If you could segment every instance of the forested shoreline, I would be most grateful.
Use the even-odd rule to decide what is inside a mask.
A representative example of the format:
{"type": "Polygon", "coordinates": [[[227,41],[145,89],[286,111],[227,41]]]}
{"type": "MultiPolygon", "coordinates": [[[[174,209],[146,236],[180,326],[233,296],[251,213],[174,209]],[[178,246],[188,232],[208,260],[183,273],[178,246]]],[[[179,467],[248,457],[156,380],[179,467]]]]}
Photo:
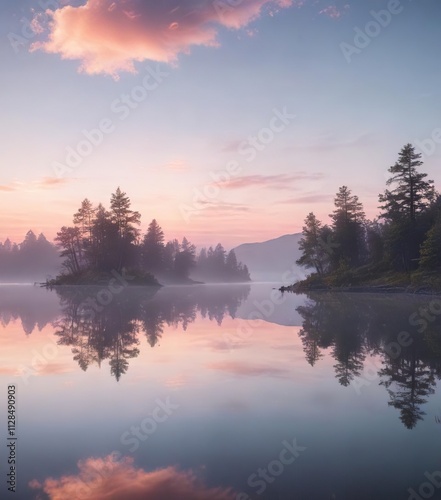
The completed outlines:
{"type": "Polygon", "coordinates": [[[374,220],[367,220],[363,205],[347,186],[341,186],[334,200],[334,211],[330,214],[331,225],[324,225],[311,211],[306,218],[300,243],[301,256],[296,263],[313,271],[305,280],[281,289],[291,291],[302,291],[314,289],[338,289],[380,291],[399,289],[406,291],[426,290],[441,291],[441,196],[436,190],[433,181],[427,179],[428,175],[420,171],[423,164],[421,156],[412,144],[406,144],[400,152],[397,162],[387,170],[390,175],[384,192],[379,195],[380,213],[374,220]]]}

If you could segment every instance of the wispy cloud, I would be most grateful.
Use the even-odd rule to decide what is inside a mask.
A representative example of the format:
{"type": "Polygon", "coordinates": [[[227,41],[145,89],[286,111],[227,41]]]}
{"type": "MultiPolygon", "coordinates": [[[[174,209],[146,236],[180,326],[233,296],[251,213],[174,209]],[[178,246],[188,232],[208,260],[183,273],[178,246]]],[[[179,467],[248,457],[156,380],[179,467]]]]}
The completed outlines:
{"type": "Polygon", "coordinates": [[[164,165],[164,169],[174,172],[188,172],[191,170],[190,167],[184,160],[177,159],[171,161],[164,165]]]}
{"type": "Polygon", "coordinates": [[[347,4],[340,8],[335,5],[330,5],[326,7],[319,11],[319,14],[324,15],[331,18],[332,19],[337,19],[341,18],[349,9],[351,7],[347,4]]]}
{"type": "Polygon", "coordinates": [[[239,189],[251,187],[261,187],[280,190],[293,190],[293,184],[304,181],[313,181],[322,179],[325,175],[321,172],[315,173],[311,173],[302,171],[291,174],[257,175],[252,175],[237,177],[221,183],[218,183],[221,187],[229,189],[239,189]]]}
{"type": "Polygon", "coordinates": [[[0,185],[0,191],[6,192],[25,191],[33,191],[43,189],[48,189],[60,186],[66,184],[69,180],[65,178],[45,177],[44,178],[37,180],[29,182],[13,181],[11,183],[4,185],[0,185]]]}
{"type": "Polygon", "coordinates": [[[231,153],[238,153],[241,145],[243,142],[243,138],[238,138],[240,139],[232,139],[225,143],[221,150],[222,152],[231,153]]]}
{"type": "Polygon", "coordinates": [[[202,215],[210,215],[208,216],[219,215],[224,216],[233,215],[237,213],[242,213],[251,211],[249,207],[243,204],[237,203],[231,203],[219,201],[214,202],[202,200],[198,203],[202,204],[204,209],[199,212],[202,215]]]}
{"type": "Polygon", "coordinates": [[[64,59],[80,60],[80,71],[90,74],[108,74],[115,77],[121,72],[136,72],[135,63],[147,60],[170,63],[175,63],[180,53],[188,53],[193,46],[218,47],[218,31],[222,27],[238,30],[245,27],[262,15],[264,7],[270,14],[279,9],[291,7],[294,0],[243,0],[233,7],[226,2],[214,2],[210,0],[188,0],[184,2],[176,0],[159,1],[155,0],[125,0],[118,2],[111,0],[88,0],[83,6],[66,5],[50,13],[49,33],[47,39],[33,44],[31,50],[41,49],[49,53],[58,54],[64,59]]]}
{"type": "Polygon", "coordinates": [[[215,362],[207,364],[207,368],[240,376],[266,376],[281,377],[286,378],[290,373],[286,370],[271,366],[259,364],[247,363],[231,361],[225,361],[223,362],[215,362]]]}
{"type": "Polygon", "coordinates": [[[305,145],[298,145],[287,147],[286,150],[291,151],[306,150],[314,152],[327,152],[341,149],[356,148],[375,145],[377,138],[374,133],[364,133],[352,138],[341,138],[330,132],[319,134],[315,141],[305,145]]]}
{"type": "Polygon", "coordinates": [[[333,195],[325,194],[306,194],[308,195],[303,195],[279,201],[277,204],[282,204],[295,205],[304,204],[329,203],[333,201],[333,195]]]}
{"type": "Polygon", "coordinates": [[[168,378],[164,381],[164,385],[169,388],[174,389],[180,388],[185,386],[189,384],[190,378],[186,375],[182,374],[174,377],[168,378]]]}

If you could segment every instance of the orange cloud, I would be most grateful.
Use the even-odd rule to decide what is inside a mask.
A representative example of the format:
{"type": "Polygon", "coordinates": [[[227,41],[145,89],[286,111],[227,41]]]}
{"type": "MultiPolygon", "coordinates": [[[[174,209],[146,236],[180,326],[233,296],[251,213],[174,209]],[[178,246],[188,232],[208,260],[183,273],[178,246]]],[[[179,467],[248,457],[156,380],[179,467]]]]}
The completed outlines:
{"type": "Polygon", "coordinates": [[[76,7],[69,5],[47,13],[50,17],[48,40],[32,44],[31,50],[41,49],[49,53],[58,54],[64,59],[81,60],[80,71],[90,74],[107,74],[117,77],[119,72],[136,72],[134,63],[146,60],[170,63],[176,62],[179,53],[189,53],[191,46],[218,46],[217,35],[220,27],[239,29],[246,26],[260,16],[265,6],[271,9],[287,8],[293,5],[293,0],[244,0],[235,7],[230,6],[228,2],[221,0],[187,0],[183,2],[176,0],[159,1],[151,0],[122,0],[118,2],[111,0],[88,0],[84,5],[76,7]]]}
{"type": "Polygon", "coordinates": [[[137,468],[133,464],[133,459],[126,457],[117,462],[112,455],[102,458],[90,458],[78,462],[79,475],[64,476],[59,479],[49,478],[42,483],[36,480],[30,482],[30,488],[42,490],[49,496],[50,500],[62,500],[66,499],[77,500],[86,498],[90,500],[119,500],[123,499],[140,500],[148,499],[153,500],[173,499],[186,500],[233,500],[235,496],[231,489],[217,488],[209,488],[203,485],[192,472],[183,472],[171,467],[150,472],[137,468]]]}
{"type": "Polygon", "coordinates": [[[50,187],[60,185],[62,185],[66,183],[66,179],[62,178],[52,177],[46,177],[37,183],[38,186],[43,187],[50,187]]]}

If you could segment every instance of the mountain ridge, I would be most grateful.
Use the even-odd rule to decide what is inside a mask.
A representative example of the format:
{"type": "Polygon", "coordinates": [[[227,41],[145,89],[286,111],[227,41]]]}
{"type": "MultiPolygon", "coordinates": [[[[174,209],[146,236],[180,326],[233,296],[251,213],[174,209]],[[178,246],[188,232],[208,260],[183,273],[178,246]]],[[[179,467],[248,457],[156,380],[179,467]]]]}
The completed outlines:
{"type": "Polygon", "coordinates": [[[298,244],[303,234],[300,233],[283,235],[263,242],[244,243],[234,248],[238,260],[247,265],[253,281],[277,282],[281,282],[288,272],[294,281],[297,279],[302,279],[306,276],[304,269],[297,265],[296,261],[301,255],[298,244]]]}

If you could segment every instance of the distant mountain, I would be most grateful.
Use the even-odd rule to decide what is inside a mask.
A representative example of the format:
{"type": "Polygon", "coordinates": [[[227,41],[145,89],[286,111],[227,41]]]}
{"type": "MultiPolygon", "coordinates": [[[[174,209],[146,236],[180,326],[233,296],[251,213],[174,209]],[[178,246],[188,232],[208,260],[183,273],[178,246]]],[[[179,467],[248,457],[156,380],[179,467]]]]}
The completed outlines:
{"type": "Polygon", "coordinates": [[[234,249],[238,260],[247,265],[253,281],[282,282],[284,274],[290,272],[290,277],[293,277],[292,281],[304,278],[306,274],[304,269],[295,264],[296,260],[300,257],[300,253],[298,245],[302,236],[299,232],[298,234],[286,235],[267,241],[259,243],[248,243],[240,245],[234,249]]]}

